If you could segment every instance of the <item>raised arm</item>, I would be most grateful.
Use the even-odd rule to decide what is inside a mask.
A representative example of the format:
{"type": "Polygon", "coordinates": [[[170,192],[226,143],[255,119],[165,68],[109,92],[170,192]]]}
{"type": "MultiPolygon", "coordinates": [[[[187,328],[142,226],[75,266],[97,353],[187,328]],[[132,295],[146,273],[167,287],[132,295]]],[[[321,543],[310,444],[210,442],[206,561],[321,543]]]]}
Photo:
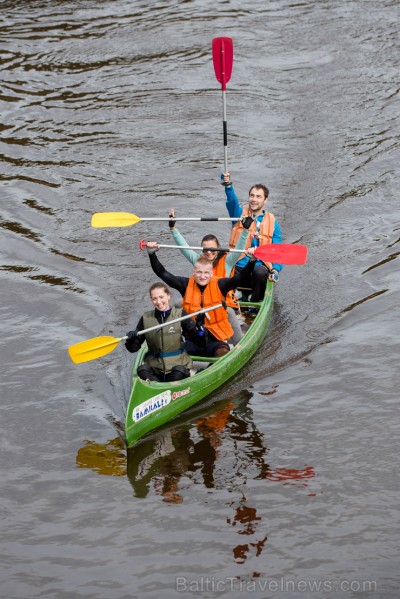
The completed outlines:
{"type": "MultiPolygon", "coordinates": [[[[158,248],[157,244],[148,246],[148,252],[151,266],[155,274],[168,285],[173,288],[177,290],[183,297],[186,291],[189,279],[186,277],[182,277],[176,276],[166,270],[165,268],[158,259],[155,253],[158,248]]],[[[154,243],[153,241],[148,243],[154,243]]]]}
{"type": "MultiPolygon", "coordinates": [[[[175,225],[176,225],[174,208],[170,208],[169,213],[170,220],[169,223],[169,228],[174,240],[178,246],[186,246],[188,245],[185,239],[181,233],[176,229],[175,225]]],[[[198,258],[199,258],[199,254],[198,254],[192,250],[180,249],[181,253],[183,254],[186,259],[194,265],[198,258]]]]}
{"type": "MultiPolygon", "coordinates": [[[[225,193],[226,195],[226,206],[230,217],[236,217],[239,219],[242,213],[242,208],[236,195],[231,181],[229,172],[223,175],[225,193]]],[[[233,227],[236,223],[234,220],[232,224],[233,227]]]]}
{"type": "MultiPolygon", "coordinates": [[[[187,260],[188,260],[193,266],[200,256],[201,255],[192,250],[182,249],[180,251],[187,260]]],[[[186,246],[188,245],[185,239],[181,233],[174,227],[171,231],[174,240],[177,245],[182,246],[186,246]]]]}

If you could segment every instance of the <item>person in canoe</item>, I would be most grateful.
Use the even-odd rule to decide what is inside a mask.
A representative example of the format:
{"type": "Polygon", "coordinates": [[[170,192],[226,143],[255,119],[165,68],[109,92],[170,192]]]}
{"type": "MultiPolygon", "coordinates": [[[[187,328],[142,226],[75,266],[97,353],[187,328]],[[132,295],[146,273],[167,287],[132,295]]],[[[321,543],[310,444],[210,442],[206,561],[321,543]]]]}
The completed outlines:
{"type": "MultiPolygon", "coordinates": [[[[203,257],[211,263],[213,268],[213,274],[218,277],[229,277],[233,275],[234,266],[241,256],[241,253],[216,252],[207,248],[219,248],[220,244],[218,238],[213,234],[206,234],[201,241],[201,245],[203,249],[202,255],[190,249],[180,249],[181,253],[194,265],[200,257],[203,257]]],[[[239,310],[239,305],[233,290],[226,295],[226,300],[228,312],[228,318],[234,332],[230,341],[234,346],[239,342],[243,335],[235,310],[239,310]]],[[[170,231],[176,244],[180,246],[188,246],[186,240],[176,227],[175,215],[173,207],[169,212],[170,219],[169,224],[170,231]]],[[[246,246],[249,233],[249,229],[253,221],[250,216],[243,221],[243,229],[235,246],[235,249],[244,251],[246,246]]]]}
{"type": "MultiPolygon", "coordinates": [[[[208,308],[220,304],[224,304],[227,293],[242,284],[243,279],[250,276],[256,260],[249,260],[246,266],[232,277],[217,278],[213,273],[212,263],[204,258],[199,258],[194,266],[192,277],[177,276],[167,271],[158,259],[156,253],[159,248],[157,242],[147,242],[147,250],[149,255],[151,266],[156,275],[171,287],[178,290],[182,297],[182,307],[189,314],[204,308],[208,308]]],[[[190,339],[185,341],[185,349],[191,354],[209,357],[220,357],[228,353],[230,348],[228,341],[233,336],[233,330],[229,322],[226,308],[220,307],[208,313],[208,316],[202,315],[196,318],[196,323],[198,331],[198,336],[196,340],[190,339]]],[[[250,257],[254,249],[250,248],[245,252],[250,257]]]]}
{"type": "Polygon", "coordinates": [[[137,371],[139,377],[145,380],[156,381],[176,381],[189,377],[192,361],[185,349],[183,337],[187,340],[191,338],[197,340],[197,330],[195,322],[190,318],[141,335],[137,332],[165,322],[179,318],[188,314],[181,308],[171,307],[171,296],[170,289],[162,282],[156,282],[150,287],[149,292],[154,309],[143,314],[134,330],[127,333],[128,338],[125,343],[126,349],[132,353],[137,352],[145,340],[149,349],[142,364],[137,371]]]}
{"type": "MultiPolygon", "coordinates": [[[[255,247],[270,243],[282,243],[282,237],[280,225],[272,213],[265,211],[269,196],[269,190],[264,184],[255,184],[250,188],[247,206],[241,206],[234,190],[229,172],[221,175],[222,183],[225,187],[227,209],[230,216],[239,218],[237,222],[232,224],[232,230],[230,240],[230,247],[234,247],[243,229],[243,217],[251,216],[254,220],[249,229],[250,234],[247,242],[248,246],[255,247]]],[[[277,282],[279,278],[279,273],[282,269],[282,265],[257,261],[252,274],[244,286],[251,288],[251,301],[258,302],[263,301],[266,283],[268,279],[277,282]]],[[[236,262],[235,271],[239,271],[245,267],[249,259],[245,257],[236,262]]]]}

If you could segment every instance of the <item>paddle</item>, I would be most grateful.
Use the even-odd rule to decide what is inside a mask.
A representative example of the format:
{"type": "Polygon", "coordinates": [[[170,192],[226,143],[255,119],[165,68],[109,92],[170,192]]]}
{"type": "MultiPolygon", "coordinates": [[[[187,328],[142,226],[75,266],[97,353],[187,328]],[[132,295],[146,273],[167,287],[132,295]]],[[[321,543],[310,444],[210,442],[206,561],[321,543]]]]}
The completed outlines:
{"type": "MultiPolygon", "coordinates": [[[[113,351],[120,342],[125,340],[129,337],[126,336],[119,338],[108,336],[99,336],[76,344],[69,347],[68,350],[71,360],[77,364],[93,360],[103,356],[113,351]]],[[[161,328],[193,317],[222,307],[222,303],[214,306],[171,320],[165,322],[137,332],[139,336],[161,328]]]]}
{"type": "MultiPolygon", "coordinates": [[[[159,218],[157,217],[141,218],[134,214],[125,212],[102,212],[93,214],[91,222],[91,226],[97,228],[102,228],[125,227],[130,226],[142,221],[170,221],[172,217],[163,217],[159,218]]],[[[181,217],[183,218],[174,217],[174,220],[179,221],[237,221],[239,217],[181,217]]]]}
{"type": "MultiPolygon", "coordinates": [[[[254,257],[264,262],[273,262],[279,264],[292,265],[296,264],[297,265],[305,264],[307,259],[307,246],[294,244],[268,244],[257,247],[254,253],[254,257]]],[[[200,250],[204,251],[204,247],[169,245],[163,245],[159,244],[159,248],[170,248],[200,250]]],[[[229,248],[209,248],[208,246],[207,250],[227,252],[234,252],[243,254],[244,250],[233,249],[229,248]]],[[[142,250],[147,246],[147,242],[144,240],[140,240],[140,249],[142,250]]]]}
{"type": "Polygon", "coordinates": [[[226,107],[226,85],[231,76],[233,63],[233,40],[229,37],[220,37],[212,39],[212,52],[215,75],[222,88],[223,112],[223,130],[224,152],[224,172],[228,172],[227,149],[227,130],[226,107]]]}

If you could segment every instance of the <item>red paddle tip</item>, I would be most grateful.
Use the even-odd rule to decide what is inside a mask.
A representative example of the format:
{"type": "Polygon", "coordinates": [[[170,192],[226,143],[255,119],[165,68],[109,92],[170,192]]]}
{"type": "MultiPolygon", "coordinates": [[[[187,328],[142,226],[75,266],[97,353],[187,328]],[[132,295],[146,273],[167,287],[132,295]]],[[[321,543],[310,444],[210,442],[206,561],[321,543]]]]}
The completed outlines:
{"type": "Polygon", "coordinates": [[[226,84],[231,78],[233,62],[233,40],[229,37],[221,37],[212,39],[212,50],[214,69],[217,80],[222,84],[222,91],[226,90],[226,84]]]}
{"type": "Polygon", "coordinates": [[[142,250],[142,252],[147,245],[147,242],[143,239],[142,239],[139,244],[140,250],[142,250]]]}

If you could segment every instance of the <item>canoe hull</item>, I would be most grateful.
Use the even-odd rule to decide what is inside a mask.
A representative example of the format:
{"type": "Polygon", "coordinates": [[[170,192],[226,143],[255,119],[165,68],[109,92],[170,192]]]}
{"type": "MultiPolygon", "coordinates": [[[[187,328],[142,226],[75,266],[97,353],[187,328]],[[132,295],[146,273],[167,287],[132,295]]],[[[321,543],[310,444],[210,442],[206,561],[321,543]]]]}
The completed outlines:
{"type": "Polygon", "coordinates": [[[265,296],[257,316],[240,342],[232,350],[209,367],[190,377],[179,381],[166,383],[145,381],[137,377],[137,369],[141,363],[147,350],[146,343],[138,352],[133,366],[132,375],[133,381],[125,421],[125,434],[127,447],[131,447],[141,438],[157,428],[162,426],[216,390],[232,377],[247,363],[257,350],[266,335],[271,317],[273,301],[273,283],[269,281],[267,285],[265,296]]]}

